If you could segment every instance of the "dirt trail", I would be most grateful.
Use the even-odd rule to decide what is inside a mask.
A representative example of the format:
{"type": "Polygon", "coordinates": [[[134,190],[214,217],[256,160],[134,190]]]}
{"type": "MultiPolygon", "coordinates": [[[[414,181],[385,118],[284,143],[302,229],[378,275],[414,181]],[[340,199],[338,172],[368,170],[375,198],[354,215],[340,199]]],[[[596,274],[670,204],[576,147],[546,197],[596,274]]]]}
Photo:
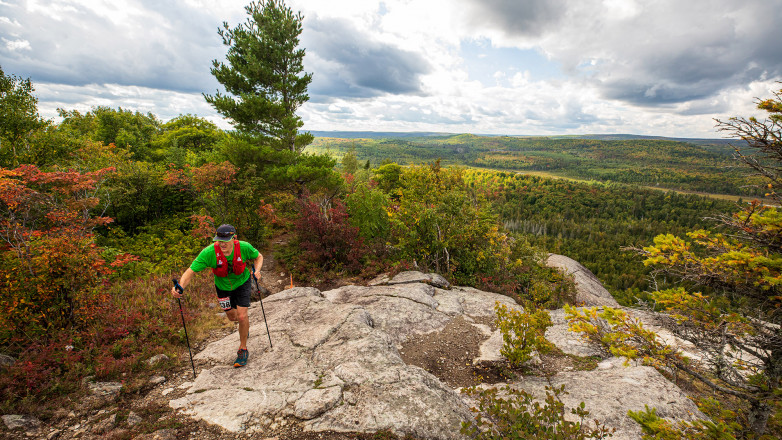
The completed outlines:
{"type": "Polygon", "coordinates": [[[268,289],[271,294],[277,293],[288,288],[291,282],[290,273],[277,264],[274,253],[277,247],[287,244],[289,237],[288,235],[281,235],[271,239],[267,245],[260,251],[264,259],[259,281],[262,287],[268,289]]]}

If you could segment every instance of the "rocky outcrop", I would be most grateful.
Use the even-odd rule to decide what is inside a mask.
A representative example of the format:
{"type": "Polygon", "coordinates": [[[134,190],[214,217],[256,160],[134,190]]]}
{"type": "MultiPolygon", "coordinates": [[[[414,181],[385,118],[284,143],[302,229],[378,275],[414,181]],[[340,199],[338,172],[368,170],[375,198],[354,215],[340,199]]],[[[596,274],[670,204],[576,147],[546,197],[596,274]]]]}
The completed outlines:
{"type": "Polygon", "coordinates": [[[568,275],[573,277],[577,289],[576,301],[579,305],[588,306],[605,306],[615,307],[620,306],[616,301],[600,282],[594,274],[585,267],[576,261],[566,256],[554,254],[549,254],[546,264],[549,267],[555,268],[568,275]]]}
{"type": "MultiPolygon", "coordinates": [[[[323,293],[311,288],[294,288],[266,298],[264,305],[274,347],[270,349],[258,307],[251,310],[250,362],[243,369],[234,369],[228,365],[235,355],[239,336],[233,335],[197,354],[196,359],[210,361],[218,365],[199,374],[186,397],[171,402],[171,406],[235,432],[253,432],[284,417],[296,417],[310,430],[359,431],[372,432],[387,429],[420,437],[457,438],[460,423],[471,415],[458,394],[418,367],[405,365],[396,348],[408,335],[438,330],[449,320],[447,311],[439,311],[434,288],[424,284],[412,284],[401,287],[389,286],[371,288],[352,286],[323,293]]],[[[460,303],[457,297],[445,302],[452,308],[460,303]]]]}
{"type": "Polygon", "coordinates": [[[37,418],[29,416],[21,415],[3,415],[1,418],[6,426],[9,430],[20,429],[27,431],[34,431],[41,426],[41,422],[37,418]]]}
{"type": "MultiPolygon", "coordinates": [[[[211,344],[195,357],[201,370],[185,396],[171,401],[171,407],[234,432],[256,432],[292,419],[313,431],[353,431],[372,432],[381,430],[428,439],[460,439],[460,423],[472,418],[469,399],[423,369],[404,362],[398,351],[407,340],[441,331],[457,317],[475,326],[486,338],[474,362],[490,362],[500,359],[501,338],[486,325],[494,315],[494,305],[498,302],[517,309],[521,308],[508,297],[471,288],[455,287],[447,290],[431,286],[431,276],[410,272],[402,283],[395,284],[387,280],[374,286],[348,286],[325,292],[312,288],[294,288],[269,296],[263,302],[274,348],[270,348],[260,308],[256,302],[250,310],[251,325],[249,344],[250,360],[245,368],[235,369],[231,366],[238,343],[238,333],[211,344]]],[[[608,360],[595,371],[564,371],[550,378],[553,384],[565,384],[569,394],[565,403],[571,406],[584,400],[593,417],[618,428],[615,439],[639,438],[640,428],[626,419],[627,409],[643,409],[644,404],[658,407],[658,411],[675,418],[687,419],[698,410],[674,385],[648,367],[624,367],[616,360],[608,360]]],[[[558,331],[546,335],[564,351],[581,355],[595,354],[574,335],[568,334],[562,312],[552,312],[558,331]]],[[[547,379],[524,377],[512,384],[540,396],[547,379]]]]}
{"type": "Polygon", "coordinates": [[[368,283],[369,286],[390,285],[394,285],[416,283],[424,283],[442,289],[450,289],[452,284],[440,275],[435,273],[430,273],[426,274],[416,271],[406,271],[398,274],[392,278],[385,274],[379,276],[368,283]]]}
{"type": "MultiPolygon", "coordinates": [[[[561,372],[550,378],[530,377],[511,385],[515,388],[520,388],[539,398],[545,398],[545,387],[549,385],[554,387],[565,386],[566,394],[559,396],[566,408],[573,408],[583,402],[590,413],[586,421],[596,419],[606,426],[618,429],[611,439],[639,439],[643,435],[640,426],[626,415],[628,410],[641,411],[645,409],[645,405],[656,408],[659,417],[690,421],[700,418],[705,418],[694,403],[676,386],[651,367],[634,365],[624,366],[624,359],[610,358],[600,363],[595,371],[575,371],[561,372]]],[[[566,418],[576,421],[572,415],[567,414],[566,418]]]]}

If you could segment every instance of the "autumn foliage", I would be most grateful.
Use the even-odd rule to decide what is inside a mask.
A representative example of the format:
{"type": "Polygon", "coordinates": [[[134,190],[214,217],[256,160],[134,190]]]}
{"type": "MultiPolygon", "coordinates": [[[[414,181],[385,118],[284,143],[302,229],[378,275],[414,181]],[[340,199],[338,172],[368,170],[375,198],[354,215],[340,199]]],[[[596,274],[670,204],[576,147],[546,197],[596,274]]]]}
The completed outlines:
{"type": "Polygon", "coordinates": [[[348,215],[344,204],[338,199],[329,200],[318,203],[316,198],[306,197],[300,200],[300,216],[295,225],[295,229],[298,239],[298,246],[302,253],[299,259],[299,271],[311,270],[324,271],[339,269],[344,269],[355,272],[361,269],[362,259],[367,255],[367,250],[363,240],[357,228],[351,225],[348,220],[348,215]]]}
{"type": "Polygon", "coordinates": [[[93,242],[93,228],[111,222],[109,218],[91,214],[99,203],[96,194],[107,175],[113,171],[109,168],[87,173],[72,171],[43,172],[33,165],[24,165],[14,170],[0,169],[0,235],[3,241],[1,250],[0,281],[4,293],[0,300],[0,342],[28,340],[51,330],[83,325],[96,317],[100,304],[106,301],[98,286],[119,266],[134,259],[129,255],[121,254],[109,261],[103,257],[101,251],[93,242]]]}

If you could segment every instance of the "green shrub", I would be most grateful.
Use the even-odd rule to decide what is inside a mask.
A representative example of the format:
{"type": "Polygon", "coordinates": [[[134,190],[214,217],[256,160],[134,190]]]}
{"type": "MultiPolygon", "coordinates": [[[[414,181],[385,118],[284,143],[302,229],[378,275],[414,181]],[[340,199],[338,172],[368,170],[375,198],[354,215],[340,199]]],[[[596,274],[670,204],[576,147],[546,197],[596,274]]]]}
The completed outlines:
{"type": "Polygon", "coordinates": [[[378,242],[384,245],[390,234],[390,224],[387,209],[389,202],[389,197],[381,190],[364,185],[359,185],[353,193],[349,194],[346,198],[346,203],[349,221],[352,226],[358,228],[358,232],[367,243],[373,243],[378,242]]]}
{"type": "Polygon", "coordinates": [[[514,365],[520,366],[529,360],[533,351],[545,353],[551,350],[551,345],[544,337],[546,329],[552,325],[549,314],[544,310],[531,313],[514,310],[495,302],[496,324],[503,336],[503,346],[500,352],[514,365]]]}
{"type": "Polygon", "coordinates": [[[565,406],[558,397],[565,392],[564,385],[559,387],[546,387],[546,400],[542,403],[534,400],[532,396],[523,390],[516,390],[507,386],[500,389],[490,388],[481,390],[474,387],[465,389],[466,394],[477,397],[479,407],[470,409],[476,414],[475,421],[463,422],[461,430],[462,433],[478,440],[507,440],[546,439],[569,440],[593,438],[599,439],[611,436],[615,429],[609,429],[595,420],[594,428],[583,422],[589,414],[583,402],[576,408],[571,409],[570,413],[578,417],[578,422],[565,420],[565,406]]]}
{"type": "Polygon", "coordinates": [[[656,408],[650,408],[646,405],[644,411],[628,411],[628,416],[640,424],[644,433],[643,439],[650,440],[735,440],[734,429],[730,426],[721,422],[715,423],[709,420],[696,420],[692,422],[687,422],[681,421],[675,424],[667,420],[659,418],[656,413],[656,408]]]}

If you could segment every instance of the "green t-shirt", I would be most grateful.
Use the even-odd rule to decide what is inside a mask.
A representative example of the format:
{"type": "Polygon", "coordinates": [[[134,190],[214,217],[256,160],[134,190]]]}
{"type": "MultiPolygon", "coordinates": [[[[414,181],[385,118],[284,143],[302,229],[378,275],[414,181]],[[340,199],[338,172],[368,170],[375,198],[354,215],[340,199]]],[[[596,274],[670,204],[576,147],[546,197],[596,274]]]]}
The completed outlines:
{"type": "MultiPolygon", "coordinates": [[[[230,253],[226,255],[229,265],[229,274],[225,277],[214,276],[215,285],[219,289],[229,291],[234,290],[246,282],[250,276],[250,265],[249,261],[256,259],[261,253],[249,243],[239,240],[242,259],[247,265],[243,273],[238,275],[234,274],[232,270],[232,265],[234,248],[232,244],[230,253]]],[[[195,272],[199,272],[207,268],[217,268],[217,259],[215,251],[214,244],[212,244],[203,249],[191,264],[190,269],[195,272]]]]}

